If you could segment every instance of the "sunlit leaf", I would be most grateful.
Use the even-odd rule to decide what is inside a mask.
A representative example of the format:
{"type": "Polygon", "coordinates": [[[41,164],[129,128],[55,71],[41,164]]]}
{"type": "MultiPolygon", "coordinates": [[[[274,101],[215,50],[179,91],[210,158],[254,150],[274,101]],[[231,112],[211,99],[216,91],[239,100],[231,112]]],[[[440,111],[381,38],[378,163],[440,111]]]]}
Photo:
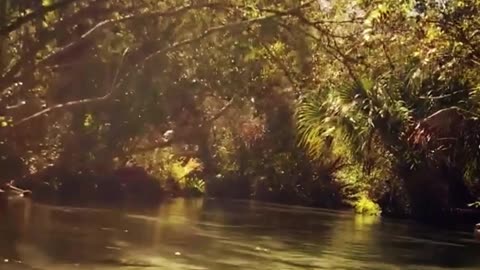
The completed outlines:
{"type": "Polygon", "coordinates": [[[54,0],[42,0],[42,6],[46,7],[52,5],[54,2],[54,0]]]}

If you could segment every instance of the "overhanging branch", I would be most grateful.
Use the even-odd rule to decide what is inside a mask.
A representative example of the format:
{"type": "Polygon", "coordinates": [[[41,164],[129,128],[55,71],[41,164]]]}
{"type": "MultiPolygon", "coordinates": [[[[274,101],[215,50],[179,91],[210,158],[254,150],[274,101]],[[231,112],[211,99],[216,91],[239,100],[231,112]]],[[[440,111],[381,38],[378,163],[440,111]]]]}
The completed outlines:
{"type": "Polygon", "coordinates": [[[233,97],[218,111],[205,121],[208,123],[210,123],[218,119],[231,107],[235,100],[235,97],[233,97]]]}
{"type": "Polygon", "coordinates": [[[15,31],[25,24],[33,20],[41,17],[48,13],[65,7],[78,0],[65,0],[47,6],[43,6],[37,10],[30,13],[24,16],[18,18],[6,26],[0,29],[0,36],[6,36],[15,31]]]}
{"type": "Polygon", "coordinates": [[[79,39],[72,42],[62,47],[55,50],[40,60],[37,64],[41,65],[56,56],[56,55],[64,53],[69,50],[76,47],[77,44],[80,43],[96,33],[97,32],[107,26],[112,24],[119,23],[131,20],[144,18],[155,17],[169,17],[176,16],[194,9],[209,8],[219,8],[223,6],[221,4],[213,3],[208,4],[202,4],[185,6],[177,9],[165,11],[156,11],[137,14],[133,14],[127,15],[117,19],[110,19],[102,21],[98,23],[83,34],[81,35],[79,39]]]}
{"type": "MultiPolygon", "coordinates": [[[[156,11],[133,14],[126,15],[120,18],[103,20],[95,25],[83,34],[77,39],[71,42],[66,45],[53,50],[53,51],[29,66],[26,71],[22,72],[23,73],[31,74],[37,68],[51,64],[55,64],[55,60],[64,55],[74,50],[91,37],[102,29],[110,25],[137,19],[142,19],[152,17],[170,17],[177,16],[194,9],[209,8],[214,9],[225,8],[229,6],[219,3],[209,3],[205,4],[198,4],[185,6],[178,8],[165,11],[156,11]]],[[[3,89],[2,96],[6,94],[13,84],[22,81],[21,76],[16,76],[11,72],[9,72],[11,76],[6,76],[4,73],[0,81],[3,89]],[[10,79],[5,81],[5,77],[10,79]]],[[[72,2],[77,0],[67,0],[71,2],[72,2]]]]}
{"type": "Polygon", "coordinates": [[[39,117],[50,112],[70,107],[83,105],[86,104],[104,101],[109,99],[115,91],[118,77],[123,66],[124,60],[128,50],[125,50],[122,56],[122,59],[118,68],[115,75],[110,88],[108,92],[104,95],[100,97],[82,99],[59,104],[52,106],[33,114],[22,119],[14,123],[14,126],[18,126],[31,120],[39,117]]]}
{"type": "MultiPolygon", "coordinates": [[[[77,39],[71,42],[66,45],[56,49],[44,57],[34,63],[23,72],[29,74],[33,73],[35,69],[49,64],[62,55],[67,54],[103,28],[113,24],[138,19],[142,19],[152,17],[170,17],[180,15],[191,10],[204,8],[213,9],[222,9],[237,8],[242,7],[225,3],[208,3],[204,4],[197,4],[189,5],[164,11],[156,11],[126,15],[120,18],[104,20],[96,24],[77,39]]],[[[302,9],[310,5],[316,1],[310,0],[297,7],[287,10],[260,10],[273,14],[271,15],[252,19],[234,23],[224,26],[219,26],[206,30],[201,36],[180,42],[176,45],[180,46],[197,41],[218,31],[243,24],[259,22],[272,18],[277,17],[291,16],[297,13],[302,9]]],[[[7,81],[2,82],[2,89],[10,89],[12,85],[22,81],[21,76],[16,76],[7,81]]],[[[60,3],[43,8],[43,12],[47,12],[55,7],[59,8],[77,0],[65,0],[60,3]]],[[[162,53],[162,51],[158,51],[145,59],[147,60],[157,54],[162,53]]],[[[41,11],[37,11],[35,16],[40,16],[41,11]]],[[[13,24],[19,24],[20,22],[12,23],[11,29],[13,29],[13,24]]],[[[27,21],[27,19],[22,17],[22,21],[27,21]]],[[[8,90],[4,90],[2,95],[8,90]]]]}
{"type": "MultiPolygon", "coordinates": [[[[156,56],[180,47],[188,45],[201,40],[217,32],[232,28],[249,24],[257,23],[278,17],[289,16],[293,13],[298,10],[298,7],[292,10],[252,19],[240,21],[225,25],[216,26],[208,29],[198,36],[180,41],[160,50],[158,50],[147,56],[135,66],[138,67],[156,56]]],[[[188,6],[171,11],[155,12],[144,14],[127,16],[120,19],[111,20],[107,20],[99,23],[84,34],[80,39],[65,46],[57,50],[48,56],[39,61],[41,63],[47,60],[54,55],[70,48],[82,40],[86,39],[96,31],[106,25],[115,22],[124,21],[140,17],[151,16],[172,16],[195,8],[210,7],[218,7],[220,4],[205,4],[201,5],[194,5],[188,6]]],[[[40,111],[22,119],[16,122],[13,126],[17,126],[39,117],[50,112],[75,106],[77,106],[104,101],[110,98],[116,88],[117,80],[117,75],[112,84],[112,88],[104,96],[92,98],[88,98],[55,105],[40,111]]],[[[227,104],[226,110],[232,104],[227,104]]],[[[214,117],[218,118],[219,116],[214,117]]]]}
{"type": "MultiPolygon", "coordinates": [[[[188,45],[201,40],[211,35],[221,31],[240,26],[245,25],[262,22],[262,21],[266,21],[272,19],[276,17],[281,17],[286,16],[291,14],[287,13],[285,14],[275,14],[257,18],[250,19],[232,23],[226,25],[222,25],[210,28],[204,31],[201,35],[191,38],[180,41],[172,45],[171,47],[178,47],[188,45]]],[[[159,50],[152,53],[146,57],[145,57],[143,62],[146,62],[150,60],[154,57],[161,54],[165,53],[166,50],[170,50],[172,48],[168,47],[169,48],[159,50]]]]}

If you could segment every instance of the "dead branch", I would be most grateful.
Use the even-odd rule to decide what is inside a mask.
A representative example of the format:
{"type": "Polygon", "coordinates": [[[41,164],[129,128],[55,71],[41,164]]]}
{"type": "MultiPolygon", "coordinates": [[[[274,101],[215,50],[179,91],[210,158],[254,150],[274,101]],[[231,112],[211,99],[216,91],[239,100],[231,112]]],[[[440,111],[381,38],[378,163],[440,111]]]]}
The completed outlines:
{"type": "Polygon", "coordinates": [[[469,90],[465,89],[460,90],[450,93],[437,96],[420,96],[419,99],[430,100],[437,100],[449,98],[458,94],[467,92],[469,90]]]}
{"type": "Polygon", "coordinates": [[[426,146],[430,142],[434,141],[436,142],[453,138],[458,138],[466,128],[465,121],[472,119],[478,120],[479,116],[474,113],[455,106],[453,106],[439,110],[419,121],[409,137],[409,141],[413,143],[413,144],[426,146]]]}

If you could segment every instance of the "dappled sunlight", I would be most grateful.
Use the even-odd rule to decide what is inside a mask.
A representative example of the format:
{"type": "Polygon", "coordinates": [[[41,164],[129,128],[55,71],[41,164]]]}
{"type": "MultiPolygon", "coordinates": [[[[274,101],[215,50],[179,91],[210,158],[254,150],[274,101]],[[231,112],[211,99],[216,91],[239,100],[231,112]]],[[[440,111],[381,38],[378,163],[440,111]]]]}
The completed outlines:
{"type": "MultiPolygon", "coordinates": [[[[415,269],[442,270],[442,259],[435,256],[449,253],[451,266],[464,267],[459,269],[477,269],[480,260],[465,259],[473,252],[478,252],[480,247],[477,243],[447,239],[442,230],[412,224],[382,221],[380,217],[355,215],[351,213],[316,210],[310,208],[277,206],[270,204],[240,202],[185,200],[173,200],[161,206],[156,211],[89,209],[44,206],[33,204],[28,212],[29,218],[25,220],[17,218],[15,222],[25,223],[24,230],[18,231],[10,246],[4,241],[0,242],[0,250],[15,251],[16,257],[5,257],[6,253],[0,254],[5,260],[2,266],[32,267],[36,269],[71,269],[75,267],[82,269],[147,269],[151,268],[166,269],[293,269],[415,269]]],[[[11,229],[4,228],[0,231],[3,235],[12,233],[11,229]]]]}
{"type": "Polygon", "coordinates": [[[471,230],[480,218],[480,1],[452,0],[354,0],[189,0],[0,0],[0,269],[202,269],[215,270],[244,269],[254,270],[273,269],[479,269],[480,229],[471,230]]]}

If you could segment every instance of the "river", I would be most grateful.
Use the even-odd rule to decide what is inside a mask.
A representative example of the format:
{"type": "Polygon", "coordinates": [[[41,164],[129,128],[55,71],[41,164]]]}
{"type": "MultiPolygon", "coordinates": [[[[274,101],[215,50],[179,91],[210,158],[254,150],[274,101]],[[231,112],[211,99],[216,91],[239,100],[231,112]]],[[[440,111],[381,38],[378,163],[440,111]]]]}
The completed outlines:
{"type": "Polygon", "coordinates": [[[8,212],[0,214],[0,269],[66,269],[193,269],[250,269],[280,269],[476,269],[480,269],[480,244],[472,239],[472,231],[466,229],[446,230],[410,222],[355,215],[351,213],[252,202],[178,199],[165,203],[154,209],[135,209],[79,208],[43,205],[21,200],[12,203],[8,212]]]}

